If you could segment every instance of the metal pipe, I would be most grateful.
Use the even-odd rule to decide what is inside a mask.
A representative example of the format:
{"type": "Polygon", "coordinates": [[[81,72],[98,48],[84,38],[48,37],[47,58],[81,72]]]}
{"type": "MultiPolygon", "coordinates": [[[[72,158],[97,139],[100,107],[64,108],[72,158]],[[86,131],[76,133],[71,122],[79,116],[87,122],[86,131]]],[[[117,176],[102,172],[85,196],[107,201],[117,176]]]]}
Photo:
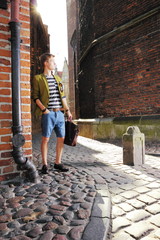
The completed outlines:
{"type": "Polygon", "coordinates": [[[32,181],[36,182],[38,178],[38,174],[36,168],[33,163],[23,156],[23,152],[22,147],[25,143],[25,139],[23,135],[22,136],[21,114],[21,105],[20,84],[20,32],[19,11],[19,0],[12,0],[11,3],[11,20],[9,24],[10,25],[11,35],[11,51],[12,81],[12,126],[13,136],[12,140],[13,146],[13,150],[12,155],[15,161],[18,165],[19,169],[27,170],[28,171],[28,175],[32,181]]]}
{"type": "Polygon", "coordinates": [[[112,37],[129,28],[132,27],[137,24],[152,16],[156,14],[160,11],[160,6],[157,7],[140,16],[133,19],[127,23],[122,25],[118,27],[117,27],[111,31],[98,38],[93,40],[84,51],[81,56],[78,62],[79,65],[85,58],[92,48],[96,45],[104,41],[105,41],[111,37],[112,37]]]}

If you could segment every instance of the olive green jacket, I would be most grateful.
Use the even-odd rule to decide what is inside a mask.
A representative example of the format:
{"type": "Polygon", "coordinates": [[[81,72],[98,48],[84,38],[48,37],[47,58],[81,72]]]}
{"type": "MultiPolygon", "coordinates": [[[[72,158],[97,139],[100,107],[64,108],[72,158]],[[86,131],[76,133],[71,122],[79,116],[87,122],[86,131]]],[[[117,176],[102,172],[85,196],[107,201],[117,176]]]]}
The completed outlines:
{"type": "MultiPolygon", "coordinates": [[[[46,108],[48,108],[49,98],[49,89],[47,80],[44,74],[38,74],[40,75],[35,75],[33,83],[33,98],[35,102],[37,98],[38,99],[39,99],[46,108]]],[[[62,99],[66,97],[64,93],[64,89],[61,78],[58,75],[54,75],[55,78],[57,82],[60,95],[61,101],[62,103],[62,99]]],[[[42,115],[42,112],[40,108],[36,105],[35,111],[35,115],[38,116],[42,115]]]]}

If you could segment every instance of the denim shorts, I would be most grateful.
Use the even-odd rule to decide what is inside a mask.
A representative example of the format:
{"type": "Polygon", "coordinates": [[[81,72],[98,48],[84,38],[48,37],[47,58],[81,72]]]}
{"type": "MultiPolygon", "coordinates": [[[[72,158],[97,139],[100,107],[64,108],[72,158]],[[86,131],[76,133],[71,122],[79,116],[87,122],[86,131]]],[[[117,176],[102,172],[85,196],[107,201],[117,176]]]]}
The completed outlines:
{"type": "Polygon", "coordinates": [[[52,133],[53,129],[55,132],[57,137],[64,137],[65,135],[65,122],[64,115],[61,111],[53,112],[55,111],[51,111],[47,114],[42,114],[42,136],[46,137],[50,137],[52,133]]]}

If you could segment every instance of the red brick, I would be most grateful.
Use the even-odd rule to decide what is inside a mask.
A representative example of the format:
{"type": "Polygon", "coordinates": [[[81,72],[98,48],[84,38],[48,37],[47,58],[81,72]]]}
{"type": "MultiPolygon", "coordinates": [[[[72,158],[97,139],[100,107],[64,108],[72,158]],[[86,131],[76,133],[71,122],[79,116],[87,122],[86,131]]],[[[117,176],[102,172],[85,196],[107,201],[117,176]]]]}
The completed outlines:
{"type": "Polygon", "coordinates": [[[0,9],[0,15],[7,17],[9,17],[9,12],[5,11],[7,10],[0,9]]]}
{"type": "MultiPolygon", "coordinates": [[[[1,158],[8,158],[12,157],[12,156],[11,152],[2,152],[1,154],[1,158]]],[[[7,161],[6,159],[5,161],[7,161]]],[[[8,161],[10,161],[9,159],[8,161]]]]}
{"type": "Polygon", "coordinates": [[[31,87],[32,86],[28,83],[21,83],[21,88],[24,89],[30,89],[31,87]]]}
{"type": "Polygon", "coordinates": [[[30,104],[31,101],[30,98],[25,98],[24,96],[21,100],[22,103],[25,104],[30,104]]]}
{"type": "Polygon", "coordinates": [[[27,61],[21,60],[21,66],[26,67],[30,67],[30,61],[27,61]]]}
{"type": "MultiPolygon", "coordinates": [[[[1,56],[5,56],[5,57],[11,57],[11,52],[9,50],[4,50],[4,49],[2,50],[1,48],[0,52],[1,52],[1,56]]],[[[9,64],[8,64],[8,62],[7,63],[6,65],[9,65],[10,64],[10,61],[9,61],[9,64]]],[[[7,59],[6,61],[8,61],[7,59]]],[[[0,61],[1,64],[1,61],[0,61]]],[[[2,60],[0,59],[0,60],[2,60]]],[[[5,60],[5,59],[4,59],[5,60]]],[[[3,64],[4,64],[4,63],[3,64]]]]}
{"type": "Polygon", "coordinates": [[[3,169],[3,173],[12,173],[14,169],[14,167],[12,166],[8,166],[10,167],[4,167],[3,169]]]}
{"type": "Polygon", "coordinates": [[[12,101],[11,97],[1,97],[1,102],[6,103],[11,103],[12,101]]]}
{"type": "Polygon", "coordinates": [[[21,68],[21,74],[24,74],[22,73],[26,74],[30,74],[30,68],[26,69],[25,68],[21,68]]]}
{"type": "Polygon", "coordinates": [[[7,74],[1,73],[0,76],[0,80],[9,80],[10,79],[9,74],[7,74]]]}
{"type": "Polygon", "coordinates": [[[12,149],[11,144],[0,144],[0,151],[4,150],[8,150],[12,149]]]}
{"type": "Polygon", "coordinates": [[[7,166],[12,164],[12,160],[10,159],[8,160],[0,160],[0,166],[7,166]]]}
{"type": "Polygon", "coordinates": [[[4,104],[6,105],[1,105],[1,111],[6,112],[11,111],[12,110],[12,106],[10,105],[8,105],[4,104]]]}
{"type": "Polygon", "coordinates": [[[4,119],[8,120],[12,119],[12,114],[10,113],[0,113],[0,119],[4,119]]]}
{"type": "Polygon", "coordinates": [[[2,176],[0,176],[0,181],[3,181],[15,178],[17,175],[18,177],[20,173],[9,173],[11,174],[6,174],[2,176]]]}
{"type": "Polygon", "coordinates": [[[11,72],[11,67],[8,67],[0,66],[0,72],[6,73],[11,72]]]}
{"type": "Polygon", "coordinates": [[[30,112],[31,110],[31,106],[29,105],[22,105],[21,109],[23,113],[24,112],[30,112]]]}
{"type": "Polygon", "coordinates": [[[9,89],[0,89],[0,94],[3,95],[10,95],[11,94],[11,90],[9,89]]]}
{"type": "Polygon", "coordinates": [[[0,17],[0,23],[7,24],[9,23],[9,19],[2,17],[0,17]]]}

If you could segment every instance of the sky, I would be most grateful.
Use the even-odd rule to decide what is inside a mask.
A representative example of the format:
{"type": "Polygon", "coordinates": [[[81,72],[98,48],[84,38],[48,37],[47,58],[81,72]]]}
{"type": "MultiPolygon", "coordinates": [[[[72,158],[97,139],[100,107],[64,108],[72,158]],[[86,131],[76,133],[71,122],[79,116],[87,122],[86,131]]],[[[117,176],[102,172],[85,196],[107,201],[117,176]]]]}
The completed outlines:
{"type": "Polygon", "coordinates": [[[62,71],[65,58],[68,60],[68,53],[67,32],[67,25],[66,4],[66,0],[37,0],[38,6],[37,10],[40,12],[44,24],[48,25],[48,31],[50,35],[50,52],[55,55],[55,58],[58,69],[58,71],[62,71]]]}

